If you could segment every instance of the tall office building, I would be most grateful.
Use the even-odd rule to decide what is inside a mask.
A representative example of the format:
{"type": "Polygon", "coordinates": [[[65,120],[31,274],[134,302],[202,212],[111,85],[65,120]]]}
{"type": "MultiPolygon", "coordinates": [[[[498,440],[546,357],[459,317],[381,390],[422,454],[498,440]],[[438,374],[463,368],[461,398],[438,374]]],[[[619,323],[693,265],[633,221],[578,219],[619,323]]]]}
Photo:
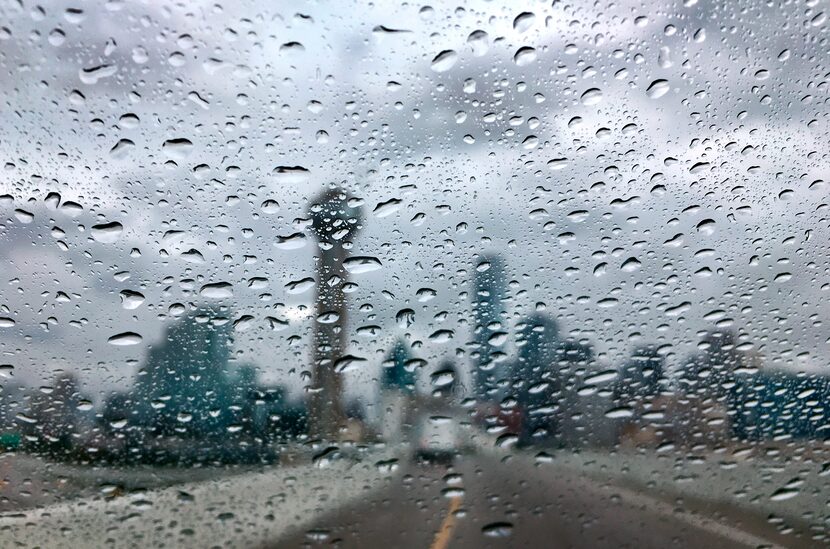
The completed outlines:
{"type": "Polygon", "coordinates": [[[475,273],[473,283],[472,303],[475,323],[474,328],[473,377],[476,397],[481,400],[495,400],[498,396],[498,385],[504,376],[500,363],[505,353],[500,349],[507,337],[505,322],[505,304],[506,290],[504,262],[501,257],[494,255],[482,255],[474,260],[475,273]]]}
{"type": "Polygon", "coordinates": [[[167,329],[164,340],[152,348],[131,392],[131,400],[137,408],[137,422],[159,435],[179,435],[200,436],[222,434],[230,419],[228,408],[231,401],[231,388],[227,377],[230,357],[229,339],[231,334],[230,311],[225,307],[204,307],[188,314],[167,329]]]}
{"type": "Polygon", "coordinates": [[[558,418],[561,414],[560,404],[561,396],[561,382],[558,361],[561,342],[556,321],[550,316],[540,313],[535,313],[524,318],[516,327],[518,332],[516,344],[518,349],[518,356],[511,364],[510,378],[512,389],[511,394],[516,399],[522,418],[520,435],[523,443],[538,441],[542,438],[551,438],[558,433],[558,418]]]}

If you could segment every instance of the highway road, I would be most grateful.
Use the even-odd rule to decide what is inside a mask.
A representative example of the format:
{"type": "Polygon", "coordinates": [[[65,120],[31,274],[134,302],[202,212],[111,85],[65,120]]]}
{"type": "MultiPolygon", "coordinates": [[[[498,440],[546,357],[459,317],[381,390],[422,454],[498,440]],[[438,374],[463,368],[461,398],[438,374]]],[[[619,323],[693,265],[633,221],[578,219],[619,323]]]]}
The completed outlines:
{"type": "Polygon", "coordinates": [[[404,464],[397,482],[321,517],[280,539],[264,545],[261,549],[328,546],[363,548],[423,548],[440,549],[504,547],[583,548],[630,548],[704,547],[708,549],[746,547],[819,547],[806,536],[780,533],[762,517],[738,514],[734,509],[719,509],[710,505],[673,500],[587,477],[573,470],[559,467],[554,463],[538,463],[529,455],[499,456],[478,454],[457,459],[452,466],[404,464]]]}

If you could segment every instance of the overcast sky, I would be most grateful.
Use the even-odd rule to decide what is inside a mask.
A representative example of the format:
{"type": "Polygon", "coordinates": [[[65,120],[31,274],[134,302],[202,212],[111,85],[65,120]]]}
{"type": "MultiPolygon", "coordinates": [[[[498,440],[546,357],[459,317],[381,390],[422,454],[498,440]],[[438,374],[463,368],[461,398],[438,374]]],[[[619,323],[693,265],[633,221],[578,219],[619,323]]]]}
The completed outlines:
{"type": "MultiPolygon", "coordinates": [[[[314,276],[315,242],[309,237],[300,247],[274,245],[302,229],[310,199],[328,184],[342,185],[363,201],[364,221],[352,253],[380,258],[382,269],[356,276],[349,325],[350,353],[370,359],[349,381],[352,394],[368,394],[386,351],[398,336],[421,344],[414,352],[432,368],[449,356],[468,367],[472,326],[469,293],[478,253],[500,253],[506,261],[512,323],[539,309],[555,316],[563,333],[594,344],[602,367],[619,363],[636,344],[657,343],[675,369],[716,322],[741,334],[741,348],[761,355],[767,368],[828,372],[828,215],[828,27],[821,2],[768,6],[755,2],[706,2],[523,3],[463,2],[450,4],[322,2],[299,7],[297,2],[114,2],[3,3],[0,12],[0,269],[0,363],[14,365],[16,377],[38,384],[61,368],[77,371],[89,390],[126,388],[147,353],[176,319],[177,303],[189,309],[219,301],[232,305],[232,317],[254,316],[233,342],[237,360],[259,365],[263,378],[302,388],[301,372],[308,367],[314,291],[290,295],[285,284],[314,276]],[[198,292],[209,283],[230,283],[233,296],[215,300],[198,292]],[[114,346],[107,339],[124,331],[142,334],[138,345],[114,346]],[[406,330],[395,323],[395,312],[406,307],[416,310],[415,323],[406,330]],[[125,308],[120,292],[139,292],[146,298],[135,308],[125,308]],[[440,328],[455,332],[449,342],[433,342],[428,336],[440,328]],[[399,198],[399,209],[374,215],[376,205],[399,198]],[[271,331],[267,315],[290,321],[287,330],[271,331]],[[421,303],[415,295],[421,287],[436,290],[435,299],[421,303]],[[122,224],[121,233],[91,227],[115,222],[122,224]],[[359,327],[381,326],[375,336],[362,336],[359,327]],[[50,192],[60,193],[60,206],[45,198],[50,192]]],[[[504,350],[514,352],[512,334],[504,350]]]]}

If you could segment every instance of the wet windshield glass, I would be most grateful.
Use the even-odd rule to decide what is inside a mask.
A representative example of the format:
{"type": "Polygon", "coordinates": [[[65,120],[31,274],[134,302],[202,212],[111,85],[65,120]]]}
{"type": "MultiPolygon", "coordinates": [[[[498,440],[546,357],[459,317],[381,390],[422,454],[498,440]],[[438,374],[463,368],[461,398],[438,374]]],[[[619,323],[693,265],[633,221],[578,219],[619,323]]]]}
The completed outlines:
{"type": "Polygon", "coordinates": [[[0,3],[0,546],[5,547],[671,547],[820,547],[828,543],[830,453],[829,194],[827,6],[816,0],[763,2],[742,0],[365,2],[10,0],[0,3]]]}

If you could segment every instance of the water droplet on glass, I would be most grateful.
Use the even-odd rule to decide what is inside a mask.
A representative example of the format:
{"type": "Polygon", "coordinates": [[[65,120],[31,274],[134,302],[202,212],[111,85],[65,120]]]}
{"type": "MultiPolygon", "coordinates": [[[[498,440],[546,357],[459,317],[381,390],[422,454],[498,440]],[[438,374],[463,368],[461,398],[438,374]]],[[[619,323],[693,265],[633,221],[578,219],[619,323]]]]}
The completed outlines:
{"type": "Polygon", "coordinates": [[[628,418],[633,416],[634,412],[632,408],[624,406],[621,406],[610,409],[605,413],[605,417],[612,419],[628,418]]]}
{"type": "Polygon", "coordinates": [[[431,69],[436,72],[445,72],[451,69],[457,63],[458,54],[453,50],[444,50],[434,57],[431,63],[431,69]]]}
{"type": "Polygon", "coordinates": [[[351,355],[345,355],[334,362],[334,367],[335,372],[340,373],[347,373],[358,369],[362,364],[367,362],[367,359],[362,357],[351,355]]]}
{"type": "Polygon", "coordinates": [[[129,346],[136,345],[141,343],[143,338],[140,334],[133,332],[124,332],[119,334],[114,335],[108,338],[108,343],[117,346],[129,346]]]}
{"type": "Polygon", "coordinates": [[[488,33],[482,30],[476,30],[469,35],[467,41],[472,49],[473,55],[477,57],[484,56],[489,50],[489,37],[488,33]]]}
{"type": "Polygon", "coordinates": [[[514,61],[517,66],[525,66],[530,64],[534,62],[537,58],[537,53],[535,49],[531,47],[522,47],[517,50],[514,55],[514,61]]]}
{"type": "Polygon", "coordinates": [[[400,310],[396,315],[396,321],[401,327],[406,328],[410,327],[414,323],[415,319],[415,311],[409,308],[405,308],[400,310]]]}
{"type": "Polygon", "coordinates": [[[402,200],[398,198],[392,198],[388,200],[378,203],[374,209],[373,213],[376,217],[381,218],[391,215],[397,211],[400,207],[402,200]]]}
{"type": "Polygon", "coordinates": [[[29,224],[33,222],[35,217],[33,213],[27,211],[22,209],[14,209],[14,215],[17,220],[24,224],[29,224]]]}
{"type": "Polygon", "coordinates": [[[481,527],[482,534],[488,537],[498,538],[502,538],[511,536],[513,531],[513,524],[509,522],[493,522],[481,527]]]}
{"type": "Polygon", "coordinates": [[[533,25],[535,21],[536,17],[534,13],[530,12],[524,12],[516,16],[513,22],[513,28],[519,33],[523,33],[530,29],[533,25]]]}
{"type": "Polygon", "coordinates": [[[655,99],[659,98],[666,94],[670,90],[670,86],[667,80],[661,79],[657,79],[652,82],[649,86],[646,91],[649,98],[655,99]]]}
{"type": "Polygon", "coordinates": [[[110,222],[108,223],[93,225],[91,228],[91,233],[94,240],[103,243],[114,243],[119,239],[123,231],[123,225],[118,222],[110,222]]]}
{"type": "Polygon", "coordinates": [[[600,89],[596,88],[590,88],[581,94],[580,100],[583,105],[589,106],[597,104],[602,100],[602,93],[600,89]]]}
{"type": "Polygon", "coordinates": [[[294,233],[289,235],[283,236],[278,235],[274,243],[274,246],[279,249],[286,250],[293,250],[302,248],[307,244],[308,240],[307,236],[303,233],[294,233]]]}
{"type": "Polygon", "coordinates": [[[302,294],[308,291],[313,288],[315,284],[315,280],[311,277],[307,277],[295,281],[291,281],[285,284],[286,293],[293,295],[297,295],[302,294]]]}
{"type": "Polygon", "coordinates": [[[307,168],[300,166],[278,166],[274,168],[273,173],[277,182],[284,184],[297,184],[306,182],[309,178],[310,172],[307,168]]]}
{"type": "Polygon", "coordinates": [[[145,296],[141,293],[135,291],[129,290],[123,290],[119,293],[123,309],[131,310],[136,309],[145,301],[145,296]]]}
{"type": "Polygon", "coordinates": [[[201,296],[212,299],[225,299],[233,297],[233,288],[232,284],[225,282],[218,282],[216,283],[210,283],[202,286],[199,292],[201,296]]]}
{"type": "Polygon", "coordinates": [[[370,256],[355,256],[346,259],[343,263],[344,268],[350,273],[355,274],[359,274],[366,273],[378,270],[382,268],[382,263],[378,258],[370,256]]]}
{"type": "Polygon", "coordinates": [[[193,143],[189,139],[183,138],[174,138],[164,141],[162,148],[163,152],[170,158],[176,160],[182,160],[189,156],[193,149],[193,143]]]}

